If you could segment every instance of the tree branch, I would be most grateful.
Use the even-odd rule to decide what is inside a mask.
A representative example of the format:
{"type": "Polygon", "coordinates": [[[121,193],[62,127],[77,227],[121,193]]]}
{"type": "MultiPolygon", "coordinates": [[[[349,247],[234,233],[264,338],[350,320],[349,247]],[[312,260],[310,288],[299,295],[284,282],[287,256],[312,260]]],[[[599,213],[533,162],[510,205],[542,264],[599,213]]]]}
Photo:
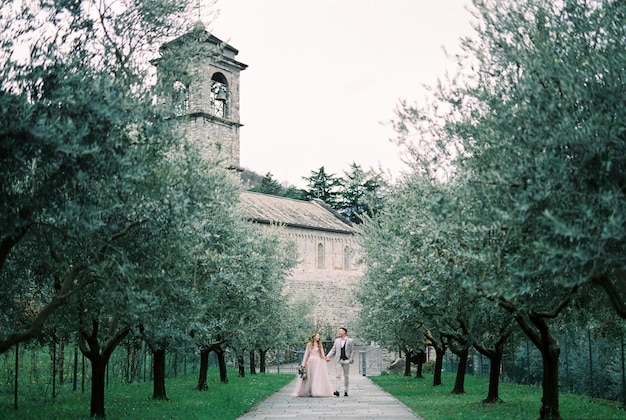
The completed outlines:
{"type": "Polygon", "coordinates": [[[27,341],[39,336],[48,317],[59,307],[64,303],[67,299],[77,288],[72,288],[76,278],[85,267],[83,264],[72,269],[67,275],[58,293],[48,304],[44,306],[35,318],[25,330],[11,334],[5,339],[0,341],[0,354],[5,352],[16,344],[27,341]]]}
{"type": "Polygon", "coordinates": [[[558,315],[569,303],[573,294],[578,290],[578,286],[574,286],[570,291],[566,297],[561,301],[553,311],[549,312],[539,312],[533,309],[530,314],[535,317],[547,319],[555,319],[558,315]]]}
{"type": "Polygon", "coordinates": [[[590,277],[592,283],[602,288],[605,292],[611,304],[617,313],[621,318],[626,319],[626,306],[624,303],[623,290],[620,291],[616,285],[610,280],[608,275],[594,272],[590,277]]]}

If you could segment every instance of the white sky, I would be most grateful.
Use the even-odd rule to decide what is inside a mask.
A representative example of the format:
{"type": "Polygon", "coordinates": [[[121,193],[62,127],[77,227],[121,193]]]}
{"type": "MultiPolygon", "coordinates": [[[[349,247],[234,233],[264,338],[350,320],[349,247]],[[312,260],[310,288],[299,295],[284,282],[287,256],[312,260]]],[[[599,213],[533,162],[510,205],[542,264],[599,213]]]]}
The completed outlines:
{"type": "Polygon", "coordinates": [[[206,24],[209,31],[238,50],[237,60],[249,66],[241,75],[241,165],[263,175],[270,171],[278,181],[304,187],[303,177],[324,166],[327,172],[342,176],[353,161],[365,168],[382,169],[396,175],[403,169],[398,148],[388,140],[395,136],[391,127],[380,124],[394,118],[394,111],[400,99],[420,102],[426,93],[422,85],[433,85],[453,66],[443,49],[451,53],[459,50],[459,37],[471,34],[471,13],[465,9],[471,0],[217,0],[218,15],[206,24]]]}

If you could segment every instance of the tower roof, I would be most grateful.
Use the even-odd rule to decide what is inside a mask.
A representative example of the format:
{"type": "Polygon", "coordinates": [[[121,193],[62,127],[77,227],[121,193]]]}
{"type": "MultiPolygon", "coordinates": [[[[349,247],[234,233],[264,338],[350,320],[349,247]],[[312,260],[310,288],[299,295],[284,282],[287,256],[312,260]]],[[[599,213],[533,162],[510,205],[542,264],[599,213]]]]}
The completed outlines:
{"type": "Polygon", "coordinates": [[[162,54],[169,50],[170,51],[194,44],[206,45],[211,48],[216,48],[221,50],[222,54],[222,60],[240,70],[247,69],[247,65],[236,60],[235,57],[239,52],[237,49],[208,32],[202,22],[198,21],[193,27],[192,30],[170,41],[163,44],[159,49],[162,54]]]}

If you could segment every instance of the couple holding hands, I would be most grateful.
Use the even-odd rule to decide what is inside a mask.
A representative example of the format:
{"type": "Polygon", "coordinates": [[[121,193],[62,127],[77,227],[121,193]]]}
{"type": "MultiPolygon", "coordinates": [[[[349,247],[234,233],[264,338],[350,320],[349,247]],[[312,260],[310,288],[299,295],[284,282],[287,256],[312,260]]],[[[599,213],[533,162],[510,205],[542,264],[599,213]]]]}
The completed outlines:
{"type": "Polygon", "coordinates": [[[344,391],[344,396],[348,397],[349,375],[350,364],[353,362],[354,354],[354,343],[352,339],[348,337],[346,328],[340,327],[332,349],[325,356],[319,333],[313,334],[307,344],[306,349],[301,366],[306,369],[306,375],[300,375],[297,382],[295,391],[293,395],[303,397],[328,397],[332,395],[340,396],[341,378],[343,375],[344,391]],[[333,357],[335,362],[336,380],[335,390],[333,391],[328,375],[327,366],[324,362],[330,362],[333,357]]]}

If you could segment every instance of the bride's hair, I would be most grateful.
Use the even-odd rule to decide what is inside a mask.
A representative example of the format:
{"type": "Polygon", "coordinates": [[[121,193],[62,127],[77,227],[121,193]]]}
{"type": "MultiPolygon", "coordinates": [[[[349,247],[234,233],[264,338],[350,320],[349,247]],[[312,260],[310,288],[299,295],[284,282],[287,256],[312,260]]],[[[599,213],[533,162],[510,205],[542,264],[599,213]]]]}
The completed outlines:
{"type": "MultiPolygon", "coordinates": [[[[321,341],[321,337],[320,335],[320,339],[318,342],[318,350],[320,354],[320,357],[324,358],[325,357],[324,355],[323,346],[321,341]]],[[[312,349],[315,342],[315,336],[320,334],[318,333],[314,333],[310,338],[308,346],[312,349]]]]}

